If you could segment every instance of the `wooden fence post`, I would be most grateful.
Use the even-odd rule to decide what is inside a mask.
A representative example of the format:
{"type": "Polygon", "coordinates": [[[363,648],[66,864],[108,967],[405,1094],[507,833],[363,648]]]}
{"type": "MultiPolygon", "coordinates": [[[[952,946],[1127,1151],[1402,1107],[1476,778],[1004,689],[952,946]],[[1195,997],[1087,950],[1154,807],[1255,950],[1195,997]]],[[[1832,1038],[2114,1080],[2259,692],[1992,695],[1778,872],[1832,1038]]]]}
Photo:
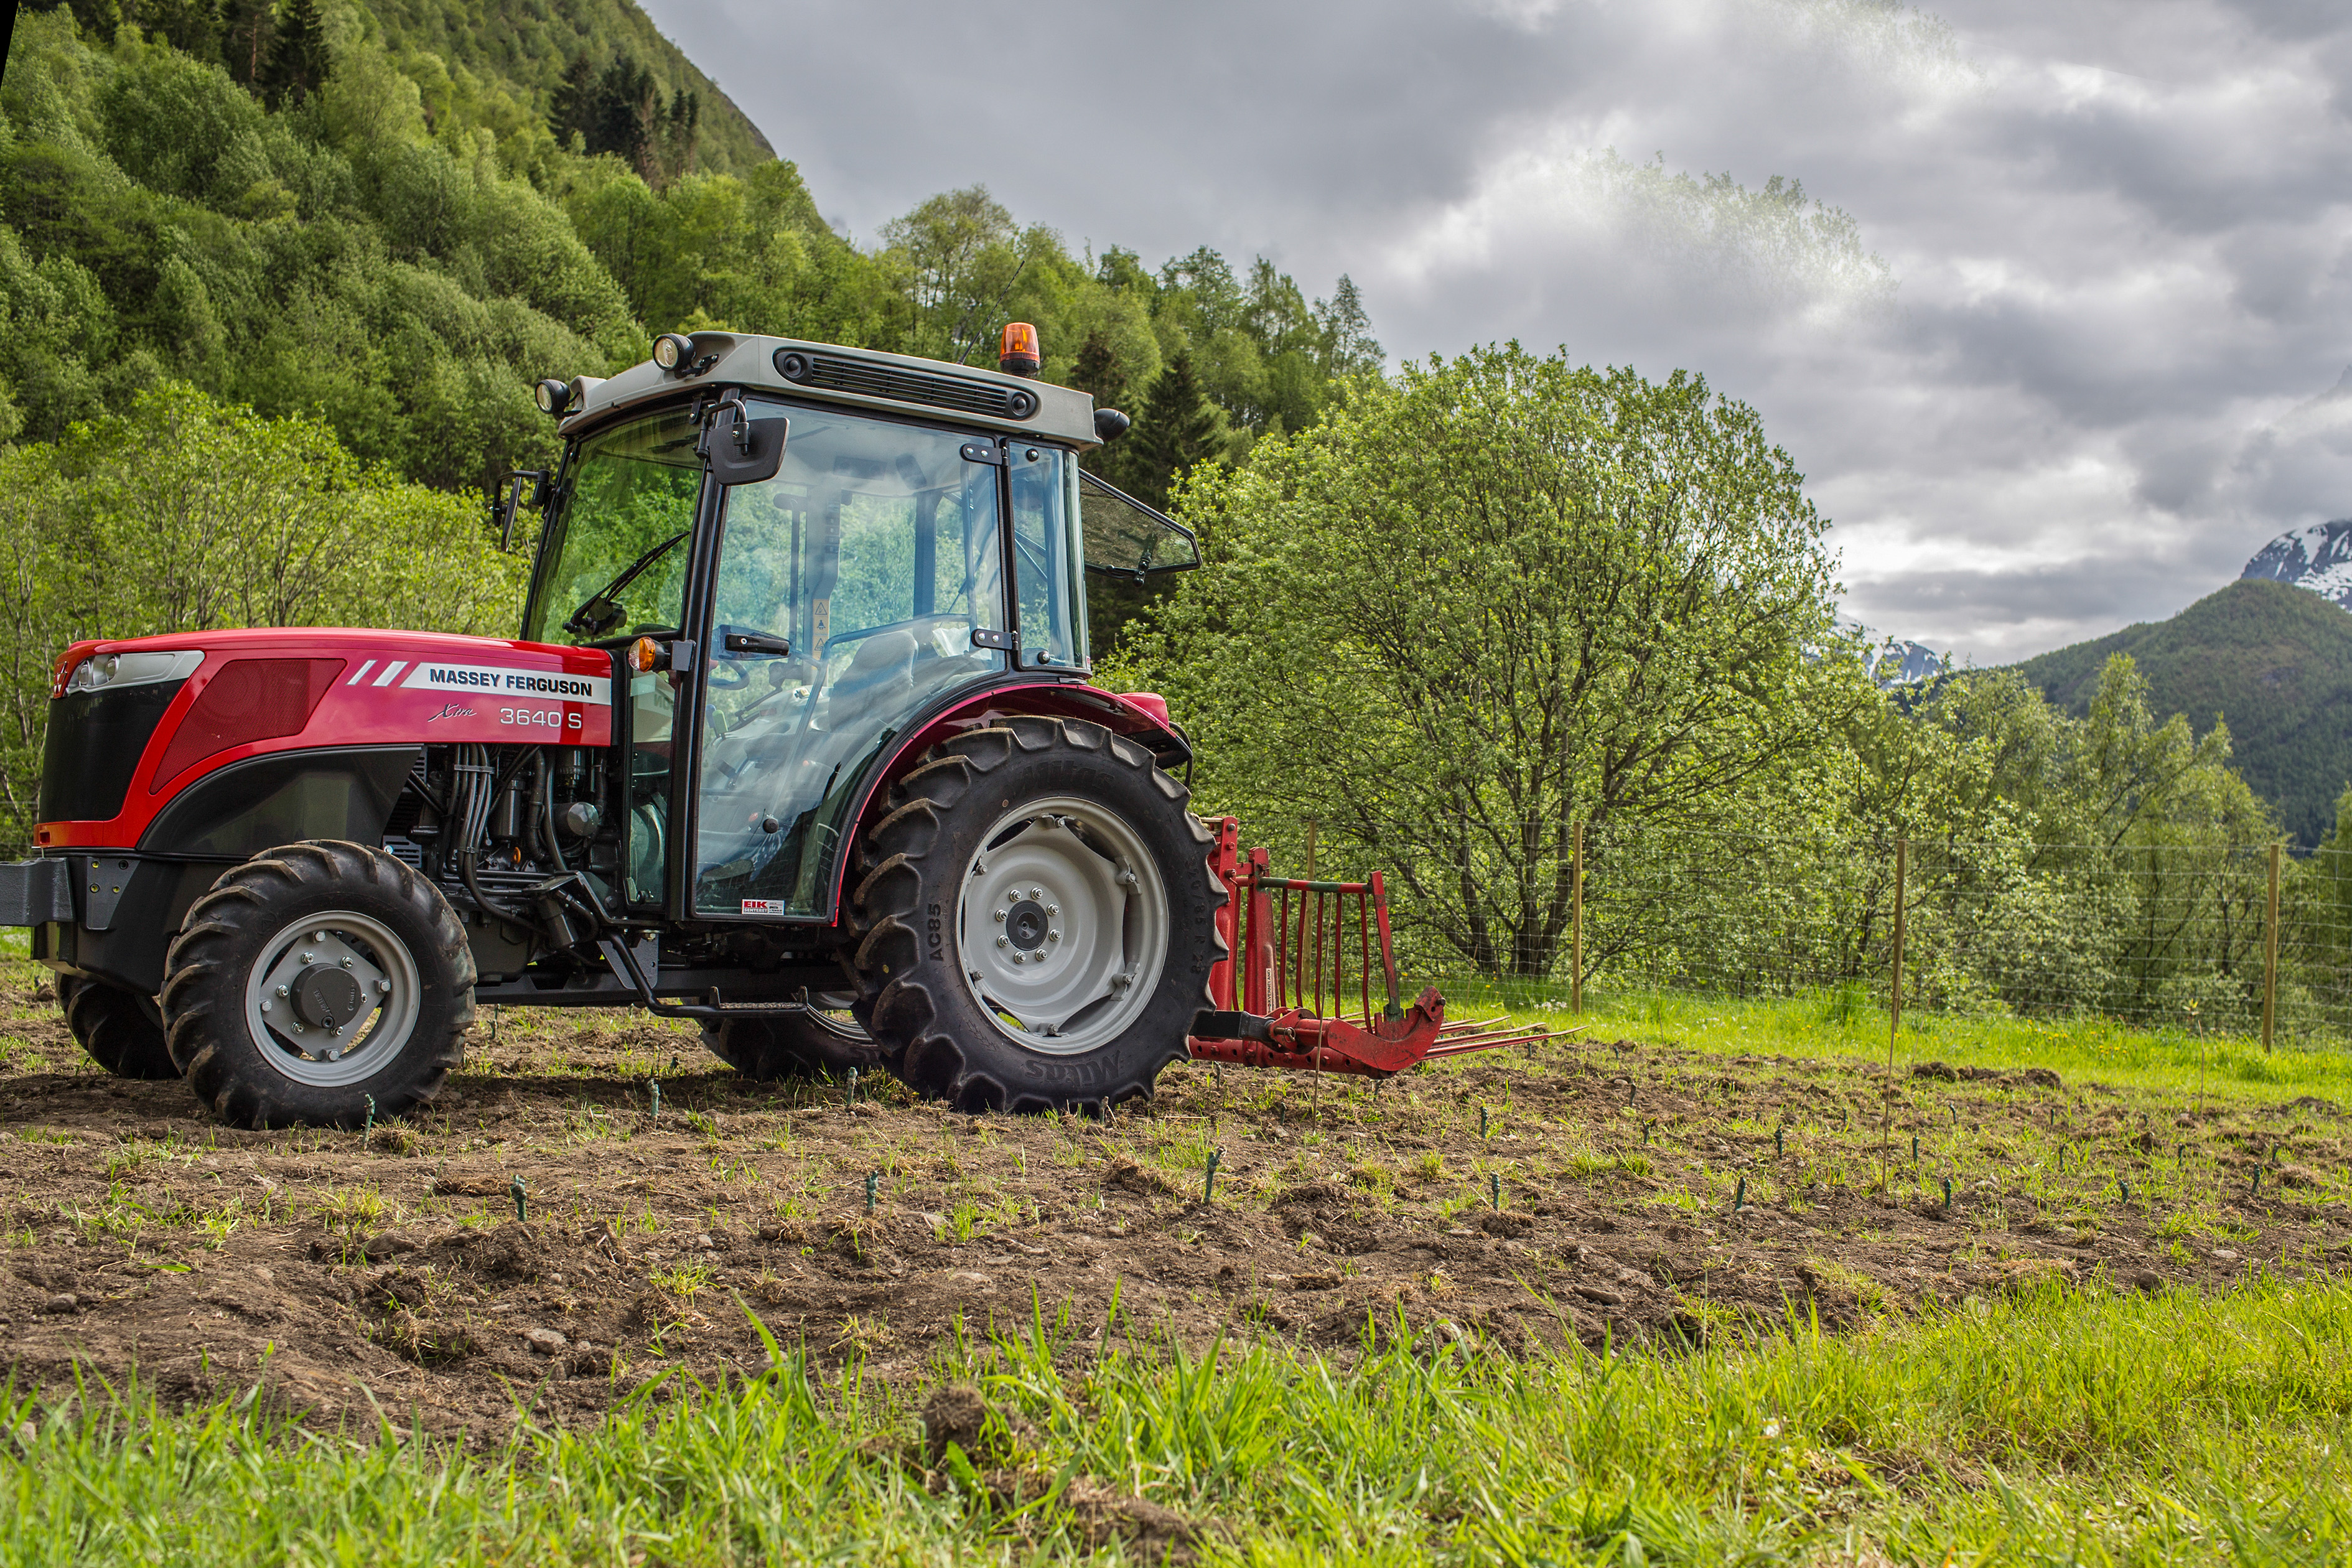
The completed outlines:
{"type": "Polygon", "coordinates": [[[1892,982],[1889,1061],[1890,1073],[1894,1063],[1895,1037],[1899,1031],[1903,999],[1906,929],[1906,894],[1907,838],[1898,838],[1896,846],[1892,942],[1892,982]]]}
{"type": "Polygon", "coordinates": [[[1571,973],[1571,1012],[1581,1015],[1581,984],[1583,955],[1583,896],[1582,891],[1584,825],[1580,821],[1573,826],[1571,892],[1572,968],[1571,973]]]}
{"type": "Polygon", "coordinates": [[[1895,1042],[1899,1033],[1903,994],[1907,838],[1898,837],[1896,845],[1891,967],[1892,983],[1887,1078],[1885,1093],[1882,1142],[1882,1183],[1886,1183],[1891,1147],[1891,1116],[1895,1086],[1895,1042]]]}
{"type": "Polygon", "coordinates": [[[2268,881],[2265,929],[2265,958],[2262,1032],[2263,1047],[2267,1055],[2273,1051],[2279,943],[2278,934],[2282,846],[2274,841],[2269,847],[2268,881]]]}

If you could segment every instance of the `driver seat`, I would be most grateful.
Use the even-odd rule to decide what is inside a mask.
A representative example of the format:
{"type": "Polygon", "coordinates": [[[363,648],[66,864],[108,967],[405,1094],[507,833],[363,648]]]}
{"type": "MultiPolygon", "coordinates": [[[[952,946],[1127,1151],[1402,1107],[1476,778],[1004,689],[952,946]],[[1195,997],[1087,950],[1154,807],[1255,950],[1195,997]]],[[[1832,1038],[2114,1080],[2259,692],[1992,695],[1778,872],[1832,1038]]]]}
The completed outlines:
{"type": "Polygon", "coordinates": [[[827,695],[835,702],[849,698],[863,706],[887,702],[912,694],[912,662],[919,645],[912,632],[896,629],[877,634],[863,640],[845,670],[831,683],[827,695]]]}

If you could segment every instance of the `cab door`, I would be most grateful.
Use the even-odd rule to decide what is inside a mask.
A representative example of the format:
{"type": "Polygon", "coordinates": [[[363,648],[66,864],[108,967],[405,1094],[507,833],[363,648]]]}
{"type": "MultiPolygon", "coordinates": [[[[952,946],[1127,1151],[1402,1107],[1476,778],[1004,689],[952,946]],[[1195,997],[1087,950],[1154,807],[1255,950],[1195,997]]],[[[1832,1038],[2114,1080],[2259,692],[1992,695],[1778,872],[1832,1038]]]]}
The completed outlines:
{"type": "Polygon", "coordinates": [[[708,575],[706,657],[698,661],[690,860],[684,869],[684,919],[828,921],[835,861],[854,824],[845,819],[868,765],[918,715],[961,689],[1002,675],[1008,628],[997,466],[972,458],[970,435],[828,408],[793,406],[782,462],[771,479],[723,488],[708,575]]]}

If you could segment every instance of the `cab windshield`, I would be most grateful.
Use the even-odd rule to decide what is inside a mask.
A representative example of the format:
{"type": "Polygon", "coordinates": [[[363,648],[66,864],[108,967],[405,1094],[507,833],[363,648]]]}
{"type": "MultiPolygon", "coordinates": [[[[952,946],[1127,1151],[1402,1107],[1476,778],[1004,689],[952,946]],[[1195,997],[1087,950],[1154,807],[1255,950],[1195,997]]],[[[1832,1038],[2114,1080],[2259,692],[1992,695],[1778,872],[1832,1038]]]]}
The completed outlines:
{"type": "Polygon", "coordinates": [[[541,579],[522,631],[525,641],[575,642],[679,629],[688,551],[682,536],[691,530],[703,466],[695,449],[699,430],[687,410],[677,408],[588,437],[578,453],[541,553],[541,579]],[[625,584],[614,586],[635,565],[637,569],[625,584]]]}

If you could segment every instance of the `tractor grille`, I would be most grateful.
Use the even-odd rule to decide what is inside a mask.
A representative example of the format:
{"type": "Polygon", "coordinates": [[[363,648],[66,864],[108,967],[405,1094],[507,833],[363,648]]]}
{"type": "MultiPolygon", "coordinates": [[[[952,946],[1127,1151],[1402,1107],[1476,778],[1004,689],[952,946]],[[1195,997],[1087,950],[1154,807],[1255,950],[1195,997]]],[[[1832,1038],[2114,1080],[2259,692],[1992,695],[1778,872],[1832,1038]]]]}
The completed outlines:
{"type": "Polygon", "coordinates": [[[1037,412],[1036,395],[1021,388],[916,371],[850,356],[780,349],[774,357],[778,374],[796,384],[934,406],[996,418],[1024,419],[1037,412]]]}

